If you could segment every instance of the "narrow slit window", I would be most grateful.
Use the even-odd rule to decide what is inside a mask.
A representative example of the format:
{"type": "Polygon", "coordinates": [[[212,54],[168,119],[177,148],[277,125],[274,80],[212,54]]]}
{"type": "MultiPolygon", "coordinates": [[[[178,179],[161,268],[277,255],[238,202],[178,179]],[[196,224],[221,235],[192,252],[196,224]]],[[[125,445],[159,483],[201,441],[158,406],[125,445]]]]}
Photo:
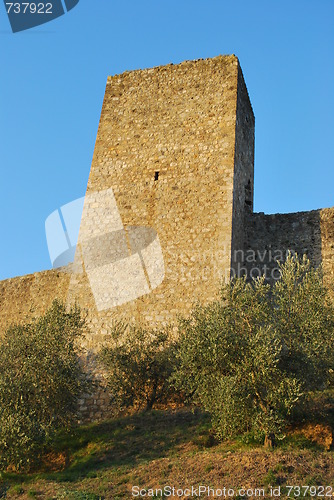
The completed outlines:
{"type": "Polygon", "coordinates": [[[252,190],[251,181],[249,180],[247,185],[245,187],[245,205],[246,209],[252,212],[253,211],[253,207],[252,190]]]}
{"type": "Polygon", "coordinates": [[[159,177],[159,171],[156,171],[154,176],[154,180],[157,181],[159,177]]]}

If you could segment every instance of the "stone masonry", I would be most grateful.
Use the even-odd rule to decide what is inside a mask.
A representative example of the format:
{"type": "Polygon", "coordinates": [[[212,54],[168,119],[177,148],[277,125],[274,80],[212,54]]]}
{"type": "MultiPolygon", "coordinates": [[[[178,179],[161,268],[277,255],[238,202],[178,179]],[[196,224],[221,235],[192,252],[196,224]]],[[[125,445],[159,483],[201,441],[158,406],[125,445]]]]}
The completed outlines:
{"type": "MultiPolygon", "coordinates": [[[[233,55],[129,72],[108,78],[91,170],[88,183],[74,264],[65,267],[0,282],[0,332],[13,322],[26,321],[44,312],[56,297],[71,303],[77,301],[88,313],[89,330],[84,345],[90,361],[108,336],[111,321],[115,318],[155,326],[175,321],[178,315],[188,315],[196,302],[208,303],[216,298],[222,281],[241,270],[250,274],[255,268],[267,265],[269,275],[276,265],[275,255],[291,250],[300,254],[307,253],[314,264],[323,264],[326,282],[333,291],[334,280],[334,208],[293,214],[253,214],[254,165],[254,115],[238,59],[233,55]]],[[[102,417],[108,409],[108,398],[103,388],[92,399],[82,399],[83,417],[93,419],[102,417]]]]}

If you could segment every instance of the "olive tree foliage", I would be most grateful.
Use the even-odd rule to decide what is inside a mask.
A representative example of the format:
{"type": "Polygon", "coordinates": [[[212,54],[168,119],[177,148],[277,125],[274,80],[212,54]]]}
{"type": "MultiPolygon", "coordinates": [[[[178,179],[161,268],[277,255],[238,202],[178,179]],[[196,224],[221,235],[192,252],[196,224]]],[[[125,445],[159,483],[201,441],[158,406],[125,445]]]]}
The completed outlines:
{"type": "Polygon", "coordinates": [[[63,303],[55,300],[47,312],[42,316],[29,323],[10,326],[0,339],[0,466],[4,468],[11,465],[18,469],[28,467],[40,454],[45,444],[58,428],[69,428],[76,416],[78,398],[82,391],[89,392],[89,383],[85,376],[79,360],[78,342],[84,331],[85,323],[79,308],[75,306],[68,311],[63,303]]]}
{"type": "Polygon", "coordinates": [[[266,444],[273,445],[276,438],[283,438],[286,425],[296,407],[303,404],[309,392],[327,387],[330,381],[334,360],[334,311],[323,284],[321,271],[313,268],[305,256],[301,261],[297,256],[289,255],[285,263],[281,265],[281,277],[272,288],[262,278],[248,283],[243,279],[236,279],[222,288],[220,300],[207,306],[197,306],[190,317],[180,321],[180,343],[178,351],[178,368],[173,377],[175,387],[183,390],[191,400],[199,404],[211,413],[214,428],[219,438],[227,438],[248,431],[264,437],[266,444]]]}
{"type": "Polygon", "coordinates": [[[110,332],[110,341],[100,351],[99,358],[106,371],[108,383],[113,396],[115,405],[118,410],[123,410],[127,408],[150,410],[155,403],[165,403],[175,390],[171,392],[171,387],[169,379],[174,367],[176,342],[172,340],[168,328],[157,330],[139,327],[121,322],[114,322],[110,332]]]}
{"type": "Polygon", "coordinates": [[[304,392],[320,390],[333,383],[334,353],[334,308],[323,282],[323,276],[321,268],[315,269],[305,255],[301,260],[296,256],[289,256],[281,269],[282,278],[276,284],[273,291],[273,321],[284,346],[286,355],[282,358],[281,367],[284,371],[292,374],[301,380],[304,392]]]}

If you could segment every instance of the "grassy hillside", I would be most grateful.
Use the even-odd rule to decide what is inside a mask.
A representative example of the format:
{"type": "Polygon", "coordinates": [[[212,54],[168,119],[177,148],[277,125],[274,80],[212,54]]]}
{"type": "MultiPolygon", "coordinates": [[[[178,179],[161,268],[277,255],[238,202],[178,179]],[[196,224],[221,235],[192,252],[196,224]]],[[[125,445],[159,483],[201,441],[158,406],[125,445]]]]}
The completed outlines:
{"type": "MultiPolygon", "coordinates": [[[[26,475],[19,475],[8,472],[1,475],[0,498],[85,500],[135,498],[132,494],[132,487],[145,488],[149,496],[149,488],[163,488],[167,486],[183,489],[202,485],[217,489],[234,489],[236,499],[240,488],[265,489],[265,498],[270,498],[270,487],[280,488],[280,498],[287,498],[287,485],[313,486],[319,489],[305,488],[299,497],[308,498],[319,492],[327,499],[334,491],[334,452],[328,450],[328,428],[311,424],[290,434],[282,445],[271,451],[265,450],[262,446],[251,441],[250,437],[223,443],[216,442],[210,431],[210,421],[207,415],[185,409],[155,411],[128,416],[98,424],[80,427],[68,435],[59,436],[54,451],[47,456],[41,468],[45,471],[26,475]],[[321,486],[333,485],[333,490],[320,490],[321,486]]],[[[187,498],[179,492],[174,498],[187,498]]],[[[168,498],[158,494],[155,498],[168,498]]],[[[207,498],[207,494],[202,494],[202,498],[207,498]]],[[[294,490],[290,496],[294,498],[294,490]]]]}

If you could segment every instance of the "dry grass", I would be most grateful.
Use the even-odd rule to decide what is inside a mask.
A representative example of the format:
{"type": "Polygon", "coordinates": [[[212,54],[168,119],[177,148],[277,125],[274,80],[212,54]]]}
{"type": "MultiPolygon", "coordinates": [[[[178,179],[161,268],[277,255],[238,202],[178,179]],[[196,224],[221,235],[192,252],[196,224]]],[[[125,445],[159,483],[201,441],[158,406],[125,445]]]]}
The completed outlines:
{"type": "MultiPolygon", "coordinates": [[[[272,451],[268,451],[258,444],[246,443],[247,439],[218,443],[212,438],[208,416],[185,409],[157,411],[129,416],[99,424],[79,428],[70,435],[59,436],[56,448],[43,466],[50,470],[28,475],[3,474],[0,498],[86,500],[135,498],[132,494],[132,487],[159,489],[168,486],[182,489],[193,486],[205,485],[214,488],[233,488],[236,492],[240,488],[264,488],[269,499],[270,486],[281,487],[281,498],[286,498],[286,485],[334,485],[334,453],[326,450],[326,445],[316,444],[312,441],[318,431],[323,439],[323,433],[317,429],[313,433],[310,426],[303,434],[303,429],[292,434],[283,445],[272,451]]],[[[173,498],[187,498],[181,495],[173,498]]],[[[169,498],[158,496],[154,498],[169,498]]]]}

